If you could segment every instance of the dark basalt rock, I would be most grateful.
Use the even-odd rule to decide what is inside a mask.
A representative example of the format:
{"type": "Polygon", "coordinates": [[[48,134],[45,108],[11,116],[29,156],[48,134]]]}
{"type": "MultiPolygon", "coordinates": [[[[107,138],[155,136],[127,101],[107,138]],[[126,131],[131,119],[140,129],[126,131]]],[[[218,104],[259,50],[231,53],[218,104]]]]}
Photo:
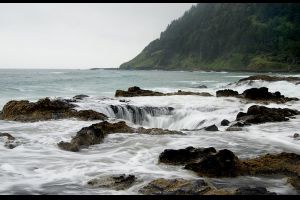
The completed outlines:
{"type": "Polygon", "coordinates": [[[140,193],[147,195],[199,195],[204,194],[212,189],[208,186],[206,182],[202,180],[187,180],[179,178],[177,179],[166,179],[160,178],[150,182],[150,183],[139,190],[140,193]]]}
{"type": "Polygon", "coordinates": [[[260,80],[272,82],[275,81],[289,81],[291,82],[300,81],[300,78],[298,77],[279,77],[275,76],[261,75],[253,75],[255,76],[250,76],[246,78],[241,79],[238,81],[239,83],[244,81],[253,80],[260,80]]]}
{"type": "Polygon", "coordinates": [[[87,184],[91,187],[95,188],[99,188],[103,187],[104,188],[108,188],[118,190],[124,190],[129,188],[133,185],[136,180],[136,177],[133,175],[117,174],[119,175],[113,175],[105,176],[93,179],[89,181],[88,182],[87,184]]]}
{"type": "Polygon", "coordinates": [[[201,85],[193,87],[196,88],[202,89],[203,88],[207,88],[207,86],[205,85],[201,85]]]}
{"type": "Polygon", "coordinates": [[[170,93],[166,93],[165,96],[178,95],[191,95],[204,96],[208,96],[206,97],[210,96],[214,96],[207,92],[194,92],[184,91],[178,90],[178,92],[170,93]]]}
{"type": "Polygon", "coordinates": [[[7,137],[8,140],[15,140],[15,136],[14,138],[11,134],[7,133],[0,133],[0,137],[7,137]]]}
{"type": "Polygon", "coordinates": [[[300,136],[298,133],[295,133],[293,136],[293,138],[299,138],[300,136]]]}
{"type": "Polygon", "coordinates": [[[218,128],[215,124],[207,127],[205,127],[206,132],[207,131],[218,131],[218,128]]]}
{"type": "Polygon", "coordinates": [[[240,131],[244,130],[240,127],[236,126],[233,126],[233,125],[229,127],[225,130],[228,131],[240,131]]]}
{"type": "Polygon", "coordinates": [[[228,126],[230,123],[230,121],[226,119],[225,119],[221,121],[221,126],[228,126]]]}
{"type": "MultiPolygon", "coordinates": [[[[169,164],[179,164],[183,163],[188,162],[184,168],[196,172],[199,176],[204,177],[232,177],[250,175],[250,176],[263,175],[285,175],[289,177],[288,182],[296,188],[299,189],[300,187],[300,155],[293,153],[289,153],[283,152],[279,154],[266,154],[255,158],[240,160],[234,153],[229,150],[225,149],[219,151],[215,153],[212,151],[205,156],[199,156],[197,160],[197,155],[193,154],[196,149],[191,147],[184,149],[192,152],[194,152],[190,154],[177,151],[172,152],[169,150],[164,151],[160,156],[160,159],[164,158],[164,161],[169,164]],[[183,157],[186,155],[191,157],[187,159],[183,157]]],[[[241,194],[247,190],[240,190],[241,194]]],[[[209,147],[213,149],[215,148],[209,147]]]]}
{"type": "Polygon", "coordinates": [[[253,100],[257,100],[272,101],[280,103],[285,103],[285,102],[294,100],[296,101],[300,99],[296,98],[290,98],[286,97],[283,95],[278,91],[274,93],[269,92],[268,89],[269,88],[263,87],[259,88],[253,88],[245,90],[242,94],[243,97],[247,99],[253,100]]]}
{"type": "Polygon", "coordinates": [[[178,90],[178,92],[170,93],[165,93],[157,92],[149,90],[144,90],[136,86],[132,87],[131,87],[126,91],[120,90],[116,90],[115,97],[127,97],[144,96],[163,96],[180,95],[190,95],[207,96],[212,96],[211,94],[206,92],[202,92],[198,93],[199,92],[191,92],[178,90]]]}
{"type": "Polygon", "coordinates": [[[281,103],[285,103],[289,101],[297,101],[300,99],[296,98],[292,98],[286,97],[283,95],[278,91],[274,93],[269,92],[268,89],[269,88],[263,87],[259,88],[253,88],[245,90],[242,94],[240,94],[236,91],[234,91],[230,89],[220,90],[216,92],[216,96],[219,97],[235,97],[248,100],[259,101],[266,102],[266,103],[270,102],[281,103]]]}
{"type": "Polygon", "coordinates": [[[253,187],[255,188],[249,187],[241,187],[236,190],[236,195],[276,195],[276,193],[267,191],[267,189],[263,187],[253,187]]]}
{"type": "Polygon", "coordinates": [[[211,147],[207,148],[202,148],[186,147],[188,148],[175,150],[171,149],[167,149],[162,152],[159,157],[159,162],[165,163],[168,164],[172,164],[176,165],[179,164],[179,165],[183,164],[187,164],[189,163],[198,161],[203,158],[216,152],[215,148],[211,147]]]}
{"type": "Polygon", "coordinates": [[[0,133],[0,137],[2,137],[6,138],[6,142],[5,140],[4,146],[9,149],[12,149],[16,147],[20,144],[20,142],[16,140],[17,139],[10,134],[8,133],[0,133]]]}
{"type": "Polygon", "coordinates": [[[256,124],[268,122],[278,122],[287,121],[290,119],[287,117],[292,117],[292,116],[300,114],[300,112],[299,111],[286,108],[270,108],[263,106],[254,105],[250,107],[249,107],[247,111],[247,113],[241,113],[243,112],[238,113],[236,120],[238,121],[242,121],[244,123],[252,124],[256,124]]]}
{"type": "Polygon", "coordinates": [[[227,89],[223,90],[219,90],[216,92],[216,96],[219,97],[235,97],[239,95],[240,94],[236,91],[230,89],[227,89]]]}
{"type": "Polygon", "coordinates": [[[75,100],[83,100],[85,98],[90,97],[88,95],[80,94],[81,95],[77,95],[72,98],[75,100]]]}
{"type": "Polygon", "coordinates": [[[100,144],[108,134],[117,133],[130,133],[153,134],[183,134],[182,132],[176,131],[166,130],[157,128],[151,129],[146,129],[142,127],[138,128],[134,128],[130,127],[123,121],[118,122],[114,123],[110,123],[106,121],[98,123],[90,125],[92,126],[82,128],[70,142],[64,142],[62,141],[58,143],[59,147],[64,150],[76,152],[80,150],[80,148],[85,147],[87,147],[91,145],[100,144]]]}
{"type": "Polygon", "coordinates": [[[196,172],[197,173],[201,176],[216,177],[234,177],[238,175],[238,169],[239,159],[230,150],[224,149],[225,150],[221,150],[217,153],[206,157],[199,162],[198,163],[186,164],[185,168],[196,172]]]}
{"type": "Polygon", "coordinates": [[[95,124],[91,125],[92,126],[82,128],[71,141],[72,142],[59,142],[58,145],[61,149],[69,151],[75,151],[73,152],[79,151],[81,146],[88,146],[98,144],[100,144],[103,140],[107,134],[116,133],[125,133],[134,132],[134,129],[126,125],[127,124],[123,121],[115,123],[112,124],[106,121],[95,124]]]}
{"type": "Polygon", "coordinates": [[[107,116],[101,113],[91,110],[79,110],[81,111],[77,111],[74,113],[74,117],[77,117],[78,119],[85,120],[103,120],[107,119],[107,116]]]}
{"type": "Polygon", "coordinates": [[[74,117],[83,120],[104,120],[108,117],[101,113],[94,111],[90,110],[86,110],[78,111],[74,109],[75,105],[65,100],[55,99],[57,100],[50,100],[49,98],[45,98],[39,100],[35,103],[23,100],[19,101],[10,101],[4,106],[1,114],[0,119],[5,120],[17,121],[26,122],[31,122],[58,119],[72,118],[74,117]]]}
{"type": "Polygon", "coordinates": [[[116,91],[115,96],[116,97],[126,97],[143,96],[163,96],[164,94],[160,92],[156,92],[149,90],[144,90],[136,86],[128,88],[128,91],[118,90],[116,91]]]}

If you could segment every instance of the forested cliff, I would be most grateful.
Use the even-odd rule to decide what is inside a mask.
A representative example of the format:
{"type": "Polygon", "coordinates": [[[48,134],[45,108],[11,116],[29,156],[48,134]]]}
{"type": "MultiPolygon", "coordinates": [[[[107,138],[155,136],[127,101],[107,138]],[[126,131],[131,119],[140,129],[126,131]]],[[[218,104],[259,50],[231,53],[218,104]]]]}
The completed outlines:
{"type": "Polygon", "coordinates": [[[171,22],[159,38],[151,42],[141,53],[131,60],[121,65],[120,69],[153,69],[176,70],[218,70],[241,71],[300,71],[300,4],[292,3],[205,3],[201,3],[191,7],[182,17],[171,22]]]}

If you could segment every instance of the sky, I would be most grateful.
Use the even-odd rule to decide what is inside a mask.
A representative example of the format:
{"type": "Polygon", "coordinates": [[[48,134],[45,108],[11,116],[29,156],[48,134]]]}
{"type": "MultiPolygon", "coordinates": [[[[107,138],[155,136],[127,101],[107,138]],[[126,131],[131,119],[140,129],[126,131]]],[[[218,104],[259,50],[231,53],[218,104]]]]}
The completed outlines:
{"type": "Polygon", "coordinates": [[[167,26],[171,21],[180,17],[194,4],[190,3],[108,3],[86,4],[10,4],[0,4],[0,68],[70,68],[81,69],[99,67],[118,67],[123,63],[132,59],[139,53],[153,40],[159,37],[161,32],[165,30],[167,26]]]}

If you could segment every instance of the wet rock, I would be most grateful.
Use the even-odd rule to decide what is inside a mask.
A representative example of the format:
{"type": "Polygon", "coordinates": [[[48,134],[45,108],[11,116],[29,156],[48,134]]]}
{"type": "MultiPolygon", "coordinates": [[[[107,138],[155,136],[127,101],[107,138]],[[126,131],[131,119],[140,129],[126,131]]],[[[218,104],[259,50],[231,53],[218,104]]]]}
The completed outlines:
{"type": "Polygon", "coordinates": [[[291,184],[294,188],[300,191],[300,176],[292,176],[294,177],[289,177],[287,181],[287,183],[291,184]]]}
{"type": "Polygon", "coordinates": [[[103,120],[107,119],[107,116],[101,113],[91,110],[82,110],[74,112],[74,117],[77,117],[78,119],[85,120],[103,120]]]}
{"type": "Polygon", "coordinates": [[[280,103],[284,103],[288,101],[296,100],[296,101],[300,99],[296,98],[290,98],[286,97],[283,95],[278,91],[274,93],[269,92],[268,89],[269,88],[263,87],[259,88],[253,88],[245,90],[242,94],[243,97],[247,99],[256,100],[272,101],[280,103]]]}
{"type": "Polygon", "coordinates": [[[231,188],[226,188],[222,189],[224,188],[218,189],[214,188],[203,194],[204,195],[235,195],[235,191],[231,188]]]}
{"type": "Polygon", "coordinates": [[[144,90],[136,86],[132,87],[131,87],[126,91],[120,90],[116,90],[115,97],[127,97],[144,96],[163,96],[180,95],[190,95],[207,96],[213,96],[209,93],[205,92],[191,92],[178,90],[178,92],[170,93],[165,93],[157,92],[149,90],[144,90]]]}
{"type": "Polygon", "coordinates": [[[5,138],[4,142],[4,146],[9,149],[12,149],[18,146],[19,144],[20,146],[20,141],[17,141],[16,138],[11,135],[12,134],[6,133],[0,133],[0,137],[3,138],[5,138]]]}
{"type": "Polygon", "coordinates": [[[269,92],[268,89],[269,88],[263,87],[259,88],[253,88],[245,90],[242,94],[240,94],[236,91],[234,91],[230,89],[220,90],[216,92],[216,96],[219,97],[235,97],[248,100],[258,101],[267,103],[270,102],[281,103],[285,103],[289,101],[298,101],[299,99],[294,97],[292,98],[286,97],[283,95],[278,91],[274,93],[269,92]]]}
{"type": "Polygon", "coordinates": [[[5,142],[4,146],[9,149],[13,149],[21,144],[21,142],[16,140],[9,140],[5,142]]]}
{"type": "Polygon", "coordinates": [[[234,177],[238,175],[238,171],[239,159],[230,150],[224,149],[225,150],[221,150],[217,153],[206,157],[199,162],[195,163],[188,164],[183,168],[188,169],[194,171],[201,176],[216,177],[234,177]]]}
{"type": "Polygon", "coordinates": [[[263,187],[241,187],[236,190],[236,195],[276,195],[276,193],[267,191],[267,189],[263,187]]]}
{"type": "Polygon", "coordinates": [[[221,126],[228,126],[230,123],[230,121],[226,119],[225,119],[221,121],[221,126]]]}
{"type": "Polygon", "coordinates": [[[99,188],[103,187],[104,188],[108,188],[118,190],[124,190],[129,188],[133,185],[136,180],[136,177],[133,175],[117,174],[119,175],[113,175],[105,176],[93,179],[89,181],[88,182],[87,184],[92,187],[95,188],[99,188]]]}
{"type": "Polygon", "coordinates": [[[136,86],[132,87],[131,87],[126,91],[120,90],[116,90],[115,97],[126,97],[143,96],[163,96],[164,94],[160,92],[156,92],[149,90],[144,90],[136,86]]]}
{"type": "Polygon", "coordinates": [[[212,188],[208,186],[206,182],[202,180],[187,180],[179,178],[177,179],[168,179],[160,178],[152,181],[147,185],[140,189],[139,192],[146,195],[200,195],[204,194],[209,191],[213,189],[212,188]]]}
{"type": "Polygon", "coordinates": [[[98,123],[90,125],[92,126],[82,128],[81,130],[77,132],[76,136],[69,142],[64,142],[62,141],[58,143],[58,147],[59,147],[64,150],[76,152],[80,150],[80,148],[85,147],[87,147],[91,145],[100,144],[108,134],[119,133],[130,133],[153,134],[184,134],[181,132],[177,131],[173,131],[156,128],[154,129],[146,129],[142,127],[138,128],[134,128],[130,127],[123,121],[118,122],[114,123],[110,123],[106,121],[105,121],[98,123]]]}
{"type": "Polygon", "coordinates": [[[90,110],[82,111],[78,111],[74,109],[75,105],[65,100],[58,99],[54,100],[50,100],[49,98],[45,98],[39,100],[35,103],[24,100],[18,101],[9,101],[3,108],[1,116],[0,114],[0,119],[5,120],[17,121],[26,122],[31,122],[49,120],[63,119],[67,118],[71,118],[75,117],[84,120],[104,120],[108,118],[104,114],[94,111],[90,110]]]}
{"type": "Polygon", "coordinates": [[[198,85],[200,86],[196,86],[195,88],[200,88],[198,89],[207,88],[207,86],[205,85],[198,85]]]}
{"type": "Polygon", "coordinates": [[[15,140],[15,136],[14,138],[11,134],[7,133],[0,133],[0,137],[7,137],[8,140],[15,140]]]}
{"type": "Polygon", "coordinates": [[[292,116],[300,114],[300,112],[299,111],[286,108],[270,108],[263,106],[254,105],[250,107],[249,107],[247,111],[247,113],[244,113],[240,112],[237,116],[236,120],[245,123],[252,124],[256,124],[270,122],[278,122],[287,121],[290,119],[287,117],[292,117],[292,116]]]}
{"type": "Polygon", "coordinates": [[[206,129],[204,130],[209,131],[218,131],[218,127],[216,125],[212,125],[204,128],[206,129]]]}
{"type": "Polygon", "coordinates": [[[215,148],[211,147],[207,148],[202,148],[186,147],[188,148],[175,150],[171,149],[167,149],[162,152],[159,157],[159,162],[165,163],[168,164],[175,164],[173,165],[182,164],[187,164],[189,163],[198,161],[211,154],[216,152],[215,148]]]}
{"type": "Polygon", "coordinates": [[[129,101],[124,99],[120,99],[122,100],[119,100],[119,102],[127,103],[131,101],[129,101]]]}
{"type": "Polygon", "coordinates": [[[184,91],[178,90],[178,92],[171,93],[167,93],[165,94],[166,96],[177,95],[191,95],[204,96],[208,96],[206,97],[210,96],[214,96],[207,92],[194,92],[184,91]]]}
{"type": "Polygon", "coordinates": [[[275,81],[289,81],[291,82],[300,81],[300,77],[280,77],[276,76],[260,75],[253,75],[255,76],[250,76],[246,78],[241,79],[238,81],[239,83],[244,81],[255,80],[260,80],[272,82],[275,81]]]}
{"type": "Polygon", "coordinates": [[[80,150],[80,147],[85,146],[87,146],[86,147],[91,145],[100,144],[104,139],[107,134],[116,133],[130,133],[134,132],[134,129],[126,125],[127,124],[123,121],[115,123],[110,123],[106,121],[95,124],[90,125],[92,126],[82,128],[71,141],[72,142],[62,142],[58,143],[58,145],[61,149],[75,152],[80,150]]]}
{"type": "Polygon", "coordinates": [[[90,97],[88,95],[80,94],[81,95],[77,95],[72,98],[75,100],[83,100],[85,98],[90,97]]]}
{"type": "Polygon", "coordinates": [[[175,134],[179,134],[183,135],[185,134],[180,131],[171,130],[158,128],[151,128],[147,129],[142,127],[140,127],[136,129],[136,132],[141,134],[158,135],[164,135],[175,134]]]}
{"type": "Polygon", "coordinates": [[[226,131],[242,131],[243,129],[241,127],[235,126],[231,126],[227,128],[226,131]]]}
{"type": "MultiPolygon", "coordinates": [[[[250,175],[250,176],[265,175],[285,175],[289,177],[288,182],[298,190],[300,185],[300,155],[293,153],[289,153],[283,152],[279,154],[267,154],[254,158],[241,160],[232,152],[230,150],[224,149],[217,152],[212,151],[214,148],[207,154],[197,155],[197,148],[189,147],[180,151],[172,150],[174,151],[166,150],[160,155],[160,160],[168,164],[180,164],[187,163],[184,168],[195,172],[202,177],[232,177],[250,175]]],[[[254,192],[259,192],[262,190],[240,189],[239,193],[254,192]]],[[[264,192],[260,192],[263,193],[268,193],[264,192]]]]}
{"type": "Polygon", "coordinates": [[[300,176],[300,155],[292,153],[289,153],[283,152],[279,154],[268,154],[260,156],[256,158],[251,159],[241,160],[239,166],[239,174],[242,175],[254,175],[267,174],[265,175],[272,174],[281,174],[291,176],[300,176]]]}
{"type": "Polygon", "coordinates": [[[216,92],[216,96],[219,97],[235,97],[239,95],[240,94],[236,91],[230,89],[227,89],[223,90],[219,90],[216,92]]]}
{"type": "Polygon", "coordinates": [[[300,136],[298,133],[295,133],[293,136],[293,138],[299,138],[300,136]]]}

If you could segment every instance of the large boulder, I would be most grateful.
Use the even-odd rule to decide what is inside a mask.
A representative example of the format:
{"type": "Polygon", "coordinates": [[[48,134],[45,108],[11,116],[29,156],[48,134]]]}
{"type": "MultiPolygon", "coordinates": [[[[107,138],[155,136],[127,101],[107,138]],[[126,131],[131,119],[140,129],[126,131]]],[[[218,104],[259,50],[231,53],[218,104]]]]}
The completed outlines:
{"type": "MultiPolygon", "coordinates": [[[[202,177],[232,177],[250,175],[250,176],[265,175],[284,175],[288,176],[288,183],[298,189],[300,188],[300,155],[293,153],[284,152],[277,154],[267,154],[254,158],[240,160],[234,153],[229,150],[225,149],[215,152],[214,148],[210,147],[208,153],[203,153],[203,149],[196,149],[192,147],[180,150],[165,150],[159,157],[160,161],[169,164],[174,164],[174,165],[187,163],[184,168],[195,172],[202,177]]],[[[253,192],[262,193],[266,193],[265,191],[248,189],[242,188],[239,193],[253,192]]]]}
{"type": "Polygon", "coordinates": [[[10,101],[4,106],[2,111],[0,115],[0,119],[5,120],[27,122],[41,121],[48,120],[52,120],[70,118],[77,118],[83,120],[104,120],[108,117],[101,113],[94,111],[90,110],[86,110],[78,111],[74,109],[75,105],[67,101],[58,99],[54,100],[50,100],[49,98],[45,98],[39,100],[35,103],[24,100],[18,101],[10,101]]]}
{"type": "Polygon", "coordinates": [[[247,99],[254,100],[272,101],[280,103],[284,103],[288,101],[296,100],[296,101],[300,99],[296,98],[290,98],[286,97],[283,95],[278,91],[274,93],[269,92],[268,89],[269,88],[263,87],[259,88],[253,88],[245,90],[242,94],[243,97],[247,99]]]}
{"type": "Polygon", "coordinates": [[[253,88],[247,89],[241,94],[240,94],[236,91],[230,89],[220,90],[217,91],[216,94],[217,97],[235,97],[248,100],[258,101],[267,103],[270,102],[281,103],[285,103],[289,101],[298,101],[299,99],[294,97],[292,98],[286,97],[283,95],[278,91],[274,93],[269,92],[268,89],[269,88],[263,87],[259,88],[253,88]]]}
{"type": "Polygon", "coordinates": [[[93,188],[108,188],[118,190],[124,190],[129,188],[133,185],[136,180],[136,178],[134,175],[116,174],[118,175],[113,175],[103,176],[93,179],[87,182],[88,185],[93,188]]]}
{"type": "Polygon", "coordinates": [[[246,113],[241,112],[237,114],[237,116],[236,120],[244,123],[251,124],[256,124],[268,122],[277,122],[288,121],[290,116],[291,117],[300,114],[300,112],[296,110],[285,108],[270,108],[263,106],[254,105],[250,107],[249,107],[246,113]]]}
{"type": "Polygon", "coordinates": [[[76,136],[69,142],[64,142],[62,141],[58,143],[59,147],[64,150],[76,152],[79,151],[82,146],[88,146],[98,144],[100,144],[103,140],[107,134],[116,133],[131,133],[135,131],[136,130],[126,125],[125,121],[121,121],[116,123],[110,123],[106,121],[95,124],[90,125],[92,126],[82,128],[81,130],[77,132],[76,136]]]}
{"type": "Polygon", "coordinates": [[[119,133],[134,133],[158,135],[163,134],[183,134],[182,132],[156,128],[154,129],[146,129],[142,127],[137,128],[133,128],[129,126],[123,121],[112,123],[105,121],[98,123],[90,125],[92,126],[82,128],[81,130],[77,132],[76,137],[72,138],[70,142],[64,142],[62,141],[58,143],[58,145],[61,149],[69,151],[77,152],[78,151],[83,147],[87,147],[91,145],[100,144],[108,134],[119,133]]]}
{"type": "Polygon", "coordinates": [[[230,89],[226,89],[224,90],[219,90],[216,92],[216,96],[219,97],[236,97],[240,94],[238,92],[230,89]]]}
{"type": "Polygon", "coordinates": [[[136,86],[135,86],[128,88],[128,90],[126,91],[120,90],[116,90],[115,97],[126,97],[143,96],[163,96],[164,94],[159,92],[155,92],[150,90],[144,90],[136,86]]]}
{"type": "Polygon", "coordinates": [[[225,150],[220,150],[218,153],[210,155],[204,158],[199,162],[188,164],[184,168],[187,169],[194,171],[201,176],[216,177],[234,177],[238,175],[238,168],[239,160],[237,156],[232,152],[230,150],[224,149],[225,150]]]}
{"type": "Polygon", "coordinates": [[[230,121],[226,119],[225,119],[221,121],[221,126],[228,126],[230,123],[230,121]]]}
{"type": "Polygon", "coordinates": [[[183,164],[187,164],[189,163],[198,161],[211,154],[216,152],[215,148],[211,147],[207,148],[202,148],[186,147],[188,148],[175,150],[171,149],[167,149],[162,152],[159,156],[159,162],[168,164],[172,164],[176,165],[179,164],[179,165],[183,164]]]}
{"type": "Polygon", "coordinates": [[[204,129],[207,131],[218,131],[218,127],[214,124],[213,125],[205,127],[204,129]]]}

